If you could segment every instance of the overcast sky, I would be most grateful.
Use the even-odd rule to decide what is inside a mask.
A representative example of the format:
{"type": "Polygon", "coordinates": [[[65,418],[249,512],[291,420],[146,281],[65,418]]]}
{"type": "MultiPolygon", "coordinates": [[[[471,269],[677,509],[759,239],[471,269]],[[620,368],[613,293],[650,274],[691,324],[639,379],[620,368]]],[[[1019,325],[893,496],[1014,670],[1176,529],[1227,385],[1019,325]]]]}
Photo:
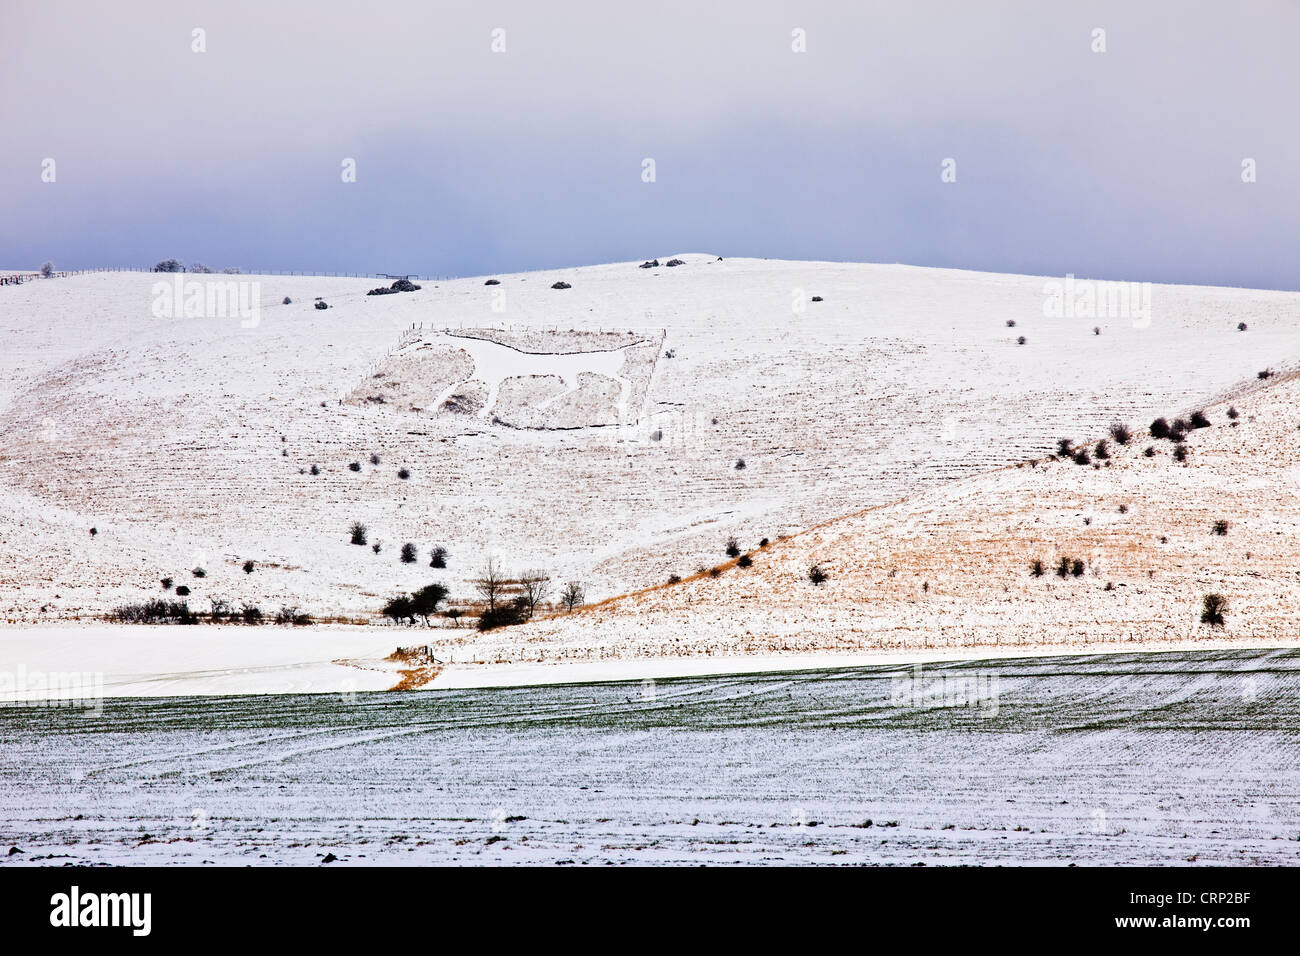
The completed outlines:
{"type": "Polygon", "coordinates": [[[63,268],[150,264],[163,257],[256,269],[473,275],[701,252],[730,256],[894,262],[1011,272],[1300,289],[1300,4],[1296,0],[1089,2],[765,2],[597,3],[592,0],[415,2],[133,0],[5,3],[0,36],[0,267],[32,269],[48,258],[63,268]],[[955,159],[956,183],[940,181],[944,159],[955,159]],[[356,160],[356,183],[342,182],[343,159],[356,160]],[[206,53],[192,51],[194,28],[205,30],[206,53]],[[1254,159],[1257,182],[1242,182],[1244,159],[1254,159]],[[792,50],[794,29],[806,31],[806,53],[792,50]],[[655,182],[642,182],[644,159],[655,160],[655,182]],[[42,182],[43,160],[54,159],[55,182],[42,182]],[[495,28],[504,29],[505,53],[491,50],[495,28]],[[1105,53],[1093,52],[1095,28],[1105,29],[1105,53]]]}

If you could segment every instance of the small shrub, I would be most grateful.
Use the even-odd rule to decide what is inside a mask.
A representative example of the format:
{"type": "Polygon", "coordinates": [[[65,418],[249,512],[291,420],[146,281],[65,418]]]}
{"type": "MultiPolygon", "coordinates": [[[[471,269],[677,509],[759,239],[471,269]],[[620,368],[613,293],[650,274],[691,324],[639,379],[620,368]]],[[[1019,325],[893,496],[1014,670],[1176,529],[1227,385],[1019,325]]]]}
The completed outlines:
{"type": "Polygon", "coordinates": [[[825,582],[829,577],[828,573],[818,564],[814,563],[808,570],[808,579],[814,586],[818,586],[825,582]]]}
{"type": "Polygon", "coordinates": [[[313,464],[309,470],[311,475],[315,476],[321,474],[320,469],[317,464],[313,464]]]}
{"type": "Polygon", "coordinates": [[[98,533],[97,527],[90,527],[89,532],[90,536],[95,537],[98,533]]]}
{"type": "Polygon", "coordinates": [[[447,567],[447,550],[442,547],[436,547],[431,552],[430,568],[442,569],[447,567]]]}
{"type": "Polygon", "coordinates": [[[483,611],[478,620],[477,627],[479,631],[486,631],[501,627],[518,625],[524,623],[527,619],[527,608],[518,601],[499,605],[495,608],[483,611]]]}
{"type": "Polygon", "coordinates": [[[184,272],[184,266],[179,260],[172,258],[159,261],[152,270],[156,272],[173,273],[184,272]]]}
{"type": "Polygon", "coordinates": [[[195,567],[191,572],[194,577],[200,579],[205,578],[207,573],[205,569],[201,567],[195,567]]]}
{"type": "Polygon", "coordinates": [[[1223,519],[1218,519],[1212,524],[1211,533],[1218,536],[1227,536],[1229,526],[1227,521],[1223,519]]]}
{"type": "Polygon", "coordinates": [[[43,277],[48,278],[52,276],[54,272],[54,264],[50,261],[45,261],[40,268],[40,272],[43,277]]]}
{"type": "Polygon", "coordinates": [[[417,554],[416,546],[412,542],[408,542],[403,544],[400,550],[400,559],[402,563],[410,564],[416,562],[417,554]]]}
{"type": "Polygon", "coordinates": [[[1170,428],[1167,420],[1163,417],[1158,417],[1151,423],[1150,430],[1151,437],[1157,439],[1167,439],[1170,434],[1170,428]]]}
{"type": "Polygon", "coordinates": [[[736,557],[741,553],[736,537],[728,538],[725,548],[725,552],[728,557],[736,557]]]}
{"type": "Polygon", "coordinates": [[[111,619],[120,623],[164,624],[168,623],[187,624],[197,623],[197,617],[189,610],[187,602],[154,599],[142,603],[122,605],[113,610],[110,615],[111,619]]]}
{"type": "Polygon", "coordinates": [[[1101,330],[1099,326],[1093,326],[1093,332],[1095,336],[1099,336],[1101,334],[1101,330]]]}
{"type": "Polygon", "coordinates": [[[1269,378],[1274,374],[1270,369],[1266,369],[1257,373],[1257,378],[1260,380],[1265,380],[1269,378]]]}
{"type": "Polygon", "coordinates": [[[1072,448],[1072,440],[1068,438],[1059,438],[1057,445],[1058,455],[1062,457],[1071,457],[1073,453],[1072,448]]]}
{"type": "Polygon", "coordinates": [[[1030,570],[1031,575],[1036,578],[1044,576],[1045,568],[1042,559],[1036,559],[1031,563],[1030,570]]]}
{"type": "Polygon", "coordinates": [[[1094,454],[1097,459],[1104,460],[1108,459],[1110,455],[1108,444],[1106,440],[1099,440],[1095,448],[1094,454]]]}
{"type": "Polygon", "coordinates": [[[1016,327],[1016,320],[1010,319],[1005,322],[1006,327],[1011,328],[1016,327]]]}
{"type": "Polygon", "coordinates": [[[374,466],[378,466],[381,462],[380,456],[376,454],[372,453],[369,458],[370,463],[374,466]]]}
{"type": "Polygon", "coordinates": [[[354,461],[348,465],[349,470],[353,472],[360,472],[362,468],[361,463],[354,461]]]}
{"type": "Polygon", "coordinates": [[[1123,422],[1114,422],[1110,427],[1110,435],[1116,443],[1122,446],[1127,445],[1133,435],[1131,431],[1123,422]]]}
{"type": "Polygon", "coordinates": [[[243,562],[242,568],[245,574],[250,574],[254,571],[256,566],[254,561],[250,559],[243,562]]]}
{"type": "Polygon", "coordinates": [[[1188,456],[1188,447],[1184,444],[1179,444],[1175,447],[1173,457],[1176,462],[1185,462],[1188,456]]]}
{"type": "Polygon", "coordinates": [[[282,305],[288,305],[292,303],[290,296],[285,296],[282,301],[282,305]]]}
{"type": "Polygon", "coordinates": [[[753,562],[749,555],[745,554],[740,556],[737,562],[737,566],[741,568],[747,568],[751,566],[753,562]]]}
{"type": "Polygon", "coordinates": [[[1216,593],[1203,595],[1200,623],[1208,624],[1216,628],[1223,627],[1225,623],[1225,616],[1228,610],[1228,603],[1225,597],[1216,593]]]}
{"type": "Polygon", "coordinates": [[[1073,458],[1074,462],[1079,465],[1087,465],[1091,463],[1091,458],[1087,448],[1080,448],[1074,453],[1073,458]]]}
{"type": "Polygon", "coordinates": [[[766,548],[769,544],[769,540],[766,536],[760,540],[759,545],[760,548],[766,548]]]}
{"type": "Polygon", "coordinates": [[[173,578],[169,577],[163,577],[160,582],[163,589],[166,590],[170,590],[173,584],[173,578]]]}
{"type": "Polygon", "coordinates": [[[314,308],[318,310],[324,310],[329,308],[329,305],[322,299],[317,299],[314,303],[314,308]]]}
{"type": "Polygon", "coordinates": [[[712,578],[716,578],[720,576],[724,572],[720,566],[714,566],[708,570],[708,575],[712,578]]]}
{"type": "Polygon", "coordinates": [[[382,547],[381,543],[377,541],[372,546],[372,552],[377,555],[381,553],[382,547]]]}
{"type": "Polygon", "coordinates": [[[1067,556],[1062,556],[1059,561],[1055,571],[1056,575],[1063,579],[1068,577],[1070,572],[1070,560],[1067,556]]]}
{"type": "Polygon", "coordinates": [[[1189,423],[1191,429],[1200,429],[1210,427],[1211,423],[1203,411],[1198,410],[1191,415],[1189,423]]]}
{"type": "Polygon", "coordinates": [[[1127,514],[1129,510],[1127,504],[1120,504],[1117,511],[1121,514],[1127,514]]]}
{"type": "Polygon", "coordinates": [[[367,544],[367,539],[368,529],[362,522],[353,522],[349,528],[350,542],[353,545],[363,546],[367,544]]]}
{"type": "Polygon", "coordinates": [[[295,606],[283,605],[277,612],[274,620],[276,624],[299,626],[305,626],[313,623],[310,615],[301,611],[295,606]]]}
{"type": "Polygon", "coordinates": [[[241,610],[241,618],[245,624],[260,624],[263,619],[263,614],[258,606],[247,604],[243,604],[241,610]]]}
{"type": "Polygon", "coordinates": [[[1239,412],[1235,408],[1235,406],[1231,406],[1227,411],[1227,417],[1231,420],[1235,420],[1239,418],[1239,412]]]}
{"type": "Polygon", "coordinates": [[[1028,342],[1025,336],[1022,335],[1017,338],[1017,344],[1021,346],[1025,345],[1028,342]]]}
{"type": "Polygon", "coordinates": [[[1076,577],[1079,577],[1083,575],[1085,571],[1085,562],[1081,559],[1075,558],[1071,565],[1071,574],[1076,577]]]}
{"type": "Polygon", "coordinates": [[[1156,452],[1154,446],[1147,446],[1144,450],[1143,455],[1149,458],[1154,457],[1156,452]]]}
{"type": "Polygon", "coordinates": [[[183,597],[189,596],[191,593],[191,589],[185,585],[180,585],[175,588],[176,595],[183,597]]]}
{"type": "Polygon", "coordinates": [[[736,461],[734,466],[735,470],[744,470],[747,466],[745,460],[742,458],[736,461]]]}
{"type": "Polygon", "coordinates": [[[670,586],[681,582],[681,578],[680,575],[674,573],[669,575],[667,582],[670,586]]]}
{"type": "Polygon", "coordinates": [[[1245,322],[1239,322],[1237,326],[1237,331],[1246,331],[1248,327],[1245,322]]]}
{"type": "Polygon", "coordinates": [[[401,468],[397,473],[399,479],[404,480],[409,479],[410,475],[410,471],[405,468],[401,468]]]}

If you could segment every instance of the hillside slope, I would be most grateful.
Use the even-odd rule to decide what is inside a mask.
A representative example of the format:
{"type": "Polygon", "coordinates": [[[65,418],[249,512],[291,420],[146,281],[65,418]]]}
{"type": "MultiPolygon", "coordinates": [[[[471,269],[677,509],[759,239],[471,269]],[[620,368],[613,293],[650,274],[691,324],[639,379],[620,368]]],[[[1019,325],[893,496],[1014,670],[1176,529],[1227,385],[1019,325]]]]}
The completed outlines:
{"type": "MultiPolygon", "coordinates": [[[[376,280],[240,276],[260,283],[261,322],[249,329],[233,318],[155,319],[151,274],[105,273],[5,286],[0,298],[0,621],[80,620],[159,593],[161,577],[187,584],[197,609],[216,596],[267,606],[296,605],[321,618],[373,619],[385,596],[441,579],[461,598],[489,554],[511,569],[546,568],[559,580],[580,579],[592,600],[639,589],[716,562],[723,541],[797,534],[832,518],[899,501],[1044,453],[1059,435],[1099,435],[1115,417],[1135,422],[1188,409],[1300,353],[1299,295],[1246,290],[1156,286],[1151,321],[1044,317],[1044,279],[895,266],[742,260],[683,254],[684,266],[643,269],[632,263],[424,284],[419,292],[367,297],[376,280]],[[363,522],[380,551],[348,544],[352,522],[363,522]],[[433,546],[451,553],[445,572],[428,567],[433,546]],[[420,549],[417,563],[402,564],[397,552],[408,540],[420,549]],[[623,348],[622,366],[605,361],[623,348]]],[[[955,560],[994,546],[958,540],[920,565],[901,563],[888,588],[910,589],[955,560]]],[[[830,541],[788,560],[793,570],[815,555],[834,571],[824,596],[852,587],[830,541]]],[[[891,527],[897,512],[853,518],[870,535],[891,527]]],[[[930,604],[917,597],[910,628],[926,629],[930,604]]]]}
{"type": "Polygon", "coordinates": [[[548,661],[647,656],[767,654],[939,648],[1082,645],[1113,642],[1132,647],[1191,640],[1294,640],[1300,616],[1300,376],[1291,373],[1243,385],[1224,401],[1206,407],[1210,425],[1187,433],[1185,461],[1175,460],[1176,441],[1151,439],[1143,422],[1125,446],[1107,439],[1109,458],[1096,459],[1096,441],[1076,443],[1091,448],[1091,465],[1051,456],[995,470],[824,523],[759,549],[749,540],[751,568],[724,559],[720,576],[701,575],[529,625],[489,632],[460,660],[548,661]],[[1228,598],[1228,611],[1222,628],[1201,623],[1202,598],[1211,592],[1228,598]],[[1082,560],[1081,573],[1056,574],[1061,557],[1082,560]],[[819,587],[807,575],[814,563],[829,576],[819,587]],[[1041,577],[1031,571],[1036,558],[1045,566],[1041,577]]]}

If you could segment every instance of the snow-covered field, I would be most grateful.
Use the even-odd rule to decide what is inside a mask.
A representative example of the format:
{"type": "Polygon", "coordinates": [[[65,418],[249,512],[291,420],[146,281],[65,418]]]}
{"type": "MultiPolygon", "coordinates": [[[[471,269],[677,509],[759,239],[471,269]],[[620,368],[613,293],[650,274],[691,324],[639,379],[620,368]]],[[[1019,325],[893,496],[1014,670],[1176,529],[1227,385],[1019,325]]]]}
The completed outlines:
{"type": "Polygon", "coordinates": [[[639,658],[769,657],[969,647],[1167,646],[1173,641],[1279,641],[1294,636],[1296,481],[1291,363],[1300,352],[1300,294],[1233,289],[1153,286],[1148,316],[1047,318],[1045,279],[883,265],[735,260],[691,253],[678,268],[641,269],[634,263],[426,283],[419,292],[366,297],[378,280],[274,276],[206,277],[256,284],[260,316],[155,317],[154,275],[105,272],[0,288],[0,670],[102,671],[124,693],[204,693],[381,686],[386,674],[332,661],[374,660],[397,645],[432,644],[440,661],[524,666],[639,658]],[[591,609],[477,637],[470,628],[390,628],[377,619],[385,597],[442,580],[461,601],[488,555],[512,570],[538,568],[585,585],[591,609]],[[326,627],[203,628],[176,641],[100,626],[104,614],[120,604],[164,596],[161,579],[190,588],[189,605],[206,611],[210,599],[305,610],[326,627]],[[1100,470],[1041,461],[1061,436],[1093,441],[1117,418],[1135,425],[1205,406],[1216,427],[1193,433],[1189,463],[1142,457],[1143,435],[1100,470]],[[1088,559],[1083,579],[1028,579],[1027,562],[1067,553],[1088,559]],[[1222,634],[1197,628],[1196,606],[1208,590],[1222,590],[1235,605],[1222,634]],[[731,534],[753,553],[753,567],[708,578],[731,534]],[[830,570],[826,586],[807,586],[808,563],[830,570]],[[367,525],[367,547],[348,544],[352,521],[367,525]],[[449,550],[447,570],[428,567],[432,547],[449,550]],[[1233,523],[1226,539],[1205,534],[1218,516],[1233,523]],[[397,559],[406,541],[420,549],[413,565],[397,559]],[[1231,429],[1225,411],[1235,401],[1243,415],[1231,429]]]}
{"type": "Polygon", "coordinates": [[[1300,859],[1300,721],[1293,701],[1300,658],[1295,651],[1205,651],[931,664],[919,672],[893,666],[735,677],[407,694],[287,695],[106,701],[101,712],[30,706],[0,707],[0,866],[127,863],[306,864],[528,863],[1101,864],[1296,864],[1300,859]]]}

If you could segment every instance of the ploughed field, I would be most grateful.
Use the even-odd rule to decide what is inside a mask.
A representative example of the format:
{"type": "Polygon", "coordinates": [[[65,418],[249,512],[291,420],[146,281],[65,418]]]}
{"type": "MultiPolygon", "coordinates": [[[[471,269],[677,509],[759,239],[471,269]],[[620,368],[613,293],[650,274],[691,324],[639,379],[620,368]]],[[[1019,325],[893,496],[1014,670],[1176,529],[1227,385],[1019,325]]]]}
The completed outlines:
{"type": "Polygon", "coordinates": [[[613,864],[630,863],[1019,864],[1293,864],[1300,861],[1300,717],[1294,705],[1300,651],[1211,650],[967,662],[912,669],[876,666],[795,673],[469,691],[107,700],[99,708],[0,706],[0,865],[203,862],[232,865],[323,862],[339,865],[451,862],[613,864]]]}

